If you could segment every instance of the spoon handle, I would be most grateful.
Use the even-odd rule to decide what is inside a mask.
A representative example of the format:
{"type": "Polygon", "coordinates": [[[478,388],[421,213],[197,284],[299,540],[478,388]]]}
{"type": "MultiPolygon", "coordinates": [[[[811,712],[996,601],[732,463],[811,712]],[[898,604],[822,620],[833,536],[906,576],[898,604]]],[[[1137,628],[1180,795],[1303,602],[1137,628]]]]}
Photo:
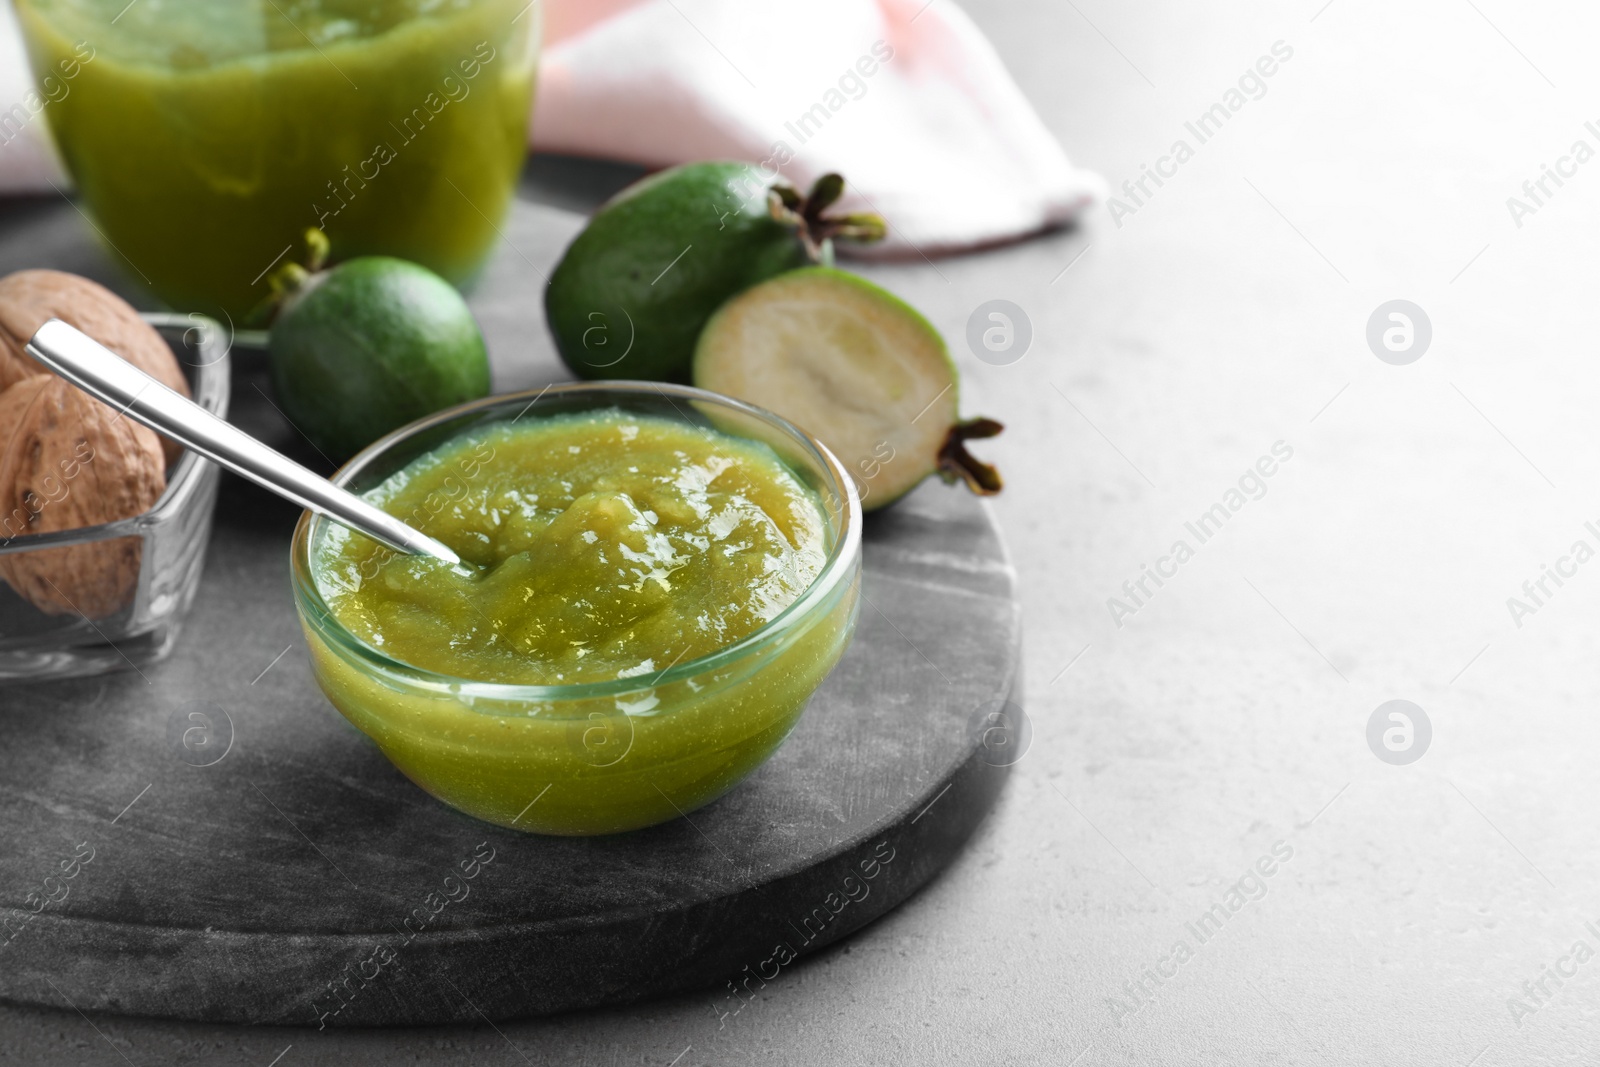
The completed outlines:
{"type": "Polygon", "coordinates": [[[68,381],[130,417],[229,470],[308,509],[316,511],[399,552],[433,557],[456,566],[461,560],[451,549],[281,454],[165,386],[70,325],[52,318],[35,333],[26,350],[33,358],[68,381]]]}

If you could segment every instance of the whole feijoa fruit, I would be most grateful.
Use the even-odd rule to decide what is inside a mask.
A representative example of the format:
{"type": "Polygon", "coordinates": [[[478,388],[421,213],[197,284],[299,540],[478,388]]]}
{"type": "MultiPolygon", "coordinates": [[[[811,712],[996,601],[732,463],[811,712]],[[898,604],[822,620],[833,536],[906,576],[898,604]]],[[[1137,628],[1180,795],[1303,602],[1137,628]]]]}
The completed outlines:
{"type": "Polygon", "coordinates": [[[464,300],[448,282],[422,266],[392,257],[373,256],[353,259],[327,270],[304,275],[290,285],[268,335],[272,377],[284,414],[329,460],[341,461],[388,432],[441,409],[489,394],[490,372],[483,336],[464,300]]]}

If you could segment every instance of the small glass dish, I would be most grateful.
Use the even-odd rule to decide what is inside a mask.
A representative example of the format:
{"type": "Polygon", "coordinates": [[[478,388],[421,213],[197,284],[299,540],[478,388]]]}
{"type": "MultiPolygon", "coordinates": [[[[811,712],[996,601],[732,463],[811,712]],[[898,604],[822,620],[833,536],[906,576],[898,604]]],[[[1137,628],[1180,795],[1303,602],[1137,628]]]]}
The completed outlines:
{"type": "MultiPolygon", "coordinates": [[[[0,679],[35,679],[93,675],[121,669],[142,669],[169,654],[199,584],[217,490],[219,468],[187,450],[169,471],[166,489],[154,506],[143,514],[105,524],[44,533],[12,535],[7,516],[0,515],[0,556],[34,552],[40,559],[69,548],[128,539],[139,542],[138,573],[127,602],[109,615],[94,618],[31,604],[0,580],[0,679]]],[[[227,416],[230,376],[229,344],[220,325],[204,316],[149,312],[141,316],[167,339],[189,381],[194,400],[221,418],[227,416]]]]}
{"type": "Polygon", "coordinates": [[[670,820],[714,800],[748,776],[781,745],[851,639],[859,608],[861,517],[859,500],[847,472],[823,446],[779,417],[729,398],[689,387],[634,382],[566,384],[470,403],[416,422],[367,447],[333,478],[356,493],[370,491],[419,456],[470,430],[496,422],[609,408],[666,418],[766,443],[818,497],[825,513],[827,560],[814,582],[783,612],[750,635],[701,658],[678,663],[656,675],[571,685],[540,686],[491,683],[433,673],[390,658],[352,635],[335,617],[316,586],[311,560],[331,521],[306,512],[291,545],[294,595],[318,683],[335,707],[417,785],[451,807],[500,826],[545,834],[588,835],[622,832],[670,820]]]}

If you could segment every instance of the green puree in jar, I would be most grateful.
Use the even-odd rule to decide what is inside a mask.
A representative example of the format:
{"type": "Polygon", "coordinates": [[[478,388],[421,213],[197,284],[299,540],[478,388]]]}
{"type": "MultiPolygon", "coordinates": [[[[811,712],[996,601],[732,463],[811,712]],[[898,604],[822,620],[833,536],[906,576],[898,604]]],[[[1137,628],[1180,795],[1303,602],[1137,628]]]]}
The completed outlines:
{"type": "Polygon", "coordinates": [[[395,554],[363,536],[330,527],[315,563],[318,587],[346,630],[392,659],[452,677],[501,683],[556,686],[654,675],[740,640],[776,617],[806,590],[826,562],[822,505],[766,445],[700,427],[612,410],[497,425],[422,456],[366,497],[451,547],[483,572],[469,577],[429,559],[395,554]]]}
{"type": "Polygon", "coordinates": [[[339,259],[386,253],[419,262],[458,284],[470,279],[490,250],[525,157],[540,11],[525,0],[137,0],[15,0],[51,132],[106,241],[167,303],[182,310],[224,311],[238,323],[268,294],[266,273],[310,227],[323,226],[339,259]]]}

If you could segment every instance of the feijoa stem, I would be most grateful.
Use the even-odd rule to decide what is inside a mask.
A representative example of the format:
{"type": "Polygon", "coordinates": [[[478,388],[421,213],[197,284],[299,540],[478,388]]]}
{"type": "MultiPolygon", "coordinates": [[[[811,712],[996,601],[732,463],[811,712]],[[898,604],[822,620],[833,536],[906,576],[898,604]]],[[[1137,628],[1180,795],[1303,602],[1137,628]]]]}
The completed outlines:
{"type": "Polygon", "coordinates": [[[330,246],[328,237],[320,228],[306,229],[304,236],[305,249],[304,264],[288,258],[268,276],[269,294],[250,311],[247,321],[267,323],[304,288],[313,275],[322,270],[329,256],[330,246]]]}
{"type": "Polygon", "coordinates": [[[887,224],[881,216],[871,213],[830,216],[824,213],[843,195],[844,180],[838,173],[827,173],[818,178],[804,198],[791,185],[775,184],[769,191],[769,207],[774,218],[795,228],[813,263],[831,262],[831,242],[834,238],[868,244],[883,239],[887,233],[887,224]]]}
{"type": "Polygon", "coordinates": [[[947,482],[963,481],[973,493],[985,496],[994,495],[1000,492],[1003,484],[1001,476],[994,466],[982,462],[967,451],[966,441],[993,437],[1002,432],[1003,426],[996,420],[980,417],[956,423],[951,427],[938,454],[938,473],[947,482]]]}

